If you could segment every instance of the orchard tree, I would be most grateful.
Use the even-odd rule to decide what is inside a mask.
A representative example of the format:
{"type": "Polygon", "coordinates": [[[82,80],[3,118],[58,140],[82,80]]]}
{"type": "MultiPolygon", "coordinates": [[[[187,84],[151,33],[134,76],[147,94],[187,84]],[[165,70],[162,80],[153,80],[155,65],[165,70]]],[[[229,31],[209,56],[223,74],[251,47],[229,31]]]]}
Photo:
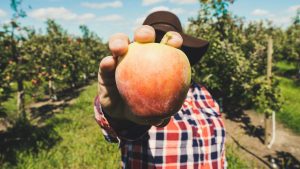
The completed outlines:
{"type": "Polygon", "coordinates": [[[87,58],[85,67],[84,65],[85,70],[84,71],[87,76],[87,78],[92,78],[96,77],[98,70],[98,65],[100,61],[103,57],[107,56],[109,52],[108,51],[107,44],[103,43],[103,41],[94,33],[89,30],[87,26],[81,24],[80,29],[82,33],[82,37],[77,39],[77,43],[80,45],[81,51],[81,56],[85,56],[87,58]]]}
{"type": "Polygon", "coordinates": [[[296,67],[298,71],[298,75],[300,76],[300,7],[297,11],[297,13],[293,20],[293,24],[291,26],[290,25],[286,31],[286,40],[283,47],[282,51],[283,59],[294,64],[296,67]]]}
{"type": "Polygon", "coordinates": [[[190,20],[191,23],[187,31],[191,34],[196,37],[207,39],[210,43],[210,46],[206,54],[198,64],[194,66],[193,71],[194,79],[201,82],[207,86],[215,97],[220,101],[226,112],[231,112],[246,105],[247,91],[249,87],[250,75],[254,73],[250,68],[250,64],[247,60],[240,45],[246,41],[245,37],[243,35],[243,21],[239,18],[232,16],[228,10],[228,5],[233,2],[225,1],[221,1],[213,0],[201,4],[201,7],[197,17],[190,20]]]}
{"type": "Polygon", "coordinates": [[[29,94],[34,98],[38,97],[38,94],[42,93],[46,85],[47,88],[46,81],[47,77],[48,79],[48,73],[47,75],[44,65],[43,67],[45,60],[45,49],[46,45],[48,42],[45,36],[46,35],[38,34],[34,31],[36,30],[31,30],[28,34],[28,40],[23,43],[22,49],[24,52],[24,56],[25,56],[30,59],[31,65],[31,69],[27,72],[30,73],[30,77],[28,79],[30,85],[27,86],[27,90],[28,90],[27,94],[29,94]]]}
{"type": "Polygon", "coordinates": [[[19,115],[20,119],[26,119],[25,106],[25,89],[24,82],[30,80],[33,73],[34,73],[34,69],[32,69],[34,66],[34,62],[32,62],[32,56],[27,54],[23,47],[24,43],[28,40],[27,33],[30,30],[25,27],[22,27],[14,21],[12,21],[6,28],[5,30],[6,34],[10,35],[6,42],[6,43],[10,45],[5,48],[9,50],[8,56],[9,60],[9,63],[5,71],[7,75],[7,80],[11,80],[9,81],[17,84],[17,108],[19,115]]]}
{"type": "Polygon", "coordinates": [[[67,36],[67,32],[59,25],[53,20],[47,20],[47,32],[46,36],[42,38],[43,42],[43,48],[44,48],[41,56],[40,57],[41,63],[40,63],[45,79],[48,83],[48,93],[53,101],[57,99],[56,90],[56,84],[58,84],[60,80],[69,78],[72,70],[69,71],[69,74],[66,74],[64,77],[60,76],[62,73],[63,68],[65,67],[64,64],[70,64],[73,66],[69,61],[71,61],[73,57],[71,55],[71,59],[67,54],[66,47],[72,40],[71,38],[67,36]]]}
{"type": "Polygon", "coordinates": [[[12,81],[12,77],[10,73],[8,72],[7,71],[7,67],[11,64],[13,64],[12,60],[10,60],[10,57],[9,57],[11,53],[10,49],[9,44],[10,37],[6,34],[6,32],[1,30],[0,35],[0,77],[0,112],[1,110],[1,103],[5,101],[9,98],[11,91],[12,90],[10,84],[12,81]]]}
{"type": "Polygon", "coordinates": [[[26,38],[26,33],[27,29],[23,27],[18,23],[18,19],[25,17],[26,13],[20,8],[21,0],[11,0],[11,7],[13,11],[13,16],[10,23],[4,27],[4,33],[10,37],[5,41],[6,49],[10,51],[8,54],[9,60],[9,66],[5,67],[8,74],[7,76],[10,77],[12,82],[16,82],[17,86],[17,105],[18,115],[21,120],[26,119],[25,106],[25,102],[24,81],[29,77],[28,71],[30,68],[29,64],[31,63],[29,58],[24,57],[24,54],[22,50],[22,46],[26,38]]]}
{"type": "Polygon", "coordinates": [[[46,35],[40,35],[38,34],[32,35],[27,44],[28,53],[33,56],[38,76],[33,78],[40,83],[45,82],[48,84],[48,88],[47,92],[52,100],[56,100],[58,96],[56,94],[58,90],[63,90],[66,88],[73,88],[79,85],[86,83],[90,78],[95,77],[96,73],[98,70],[98,61],[107,53],[107,49],[100,39],[85,26],[81,26],[80,28],[83,34],[82,37],[71,36],[59,25],[53,20],[47,20],[47,31],[46,35]]]}
{"type": "MultiPolygon", "coordinates": [[[[275,83],[271,88],[264,87],[266,79],[266,44],[269,33],[273,31],[272,28],[265,27],[263,23],[250,23],[248,27],[244,24],[243,19],[235,16],[228,11],[228,6],[234,1],[222,0],[210,0],[208,1],[203,1],[197,17],[190,19],[190,23],[187,32],[193,36],[206,39],[210,42],[210,46],[206,54],[198,64],[193,67],[193,75],[195,79],[208,87],[212,93],[219,101],[227,113],[231,114],[238,110],[242,110],[246,107],[258,107],[263,104],[255,101],[262,101],[261,98],[271,93],[271,97],[275,97],[275,101],[268,100],[268,104],[280,105],[278,96],[278,90],[272,94],[273,87],[277,88],[275,83]]],[[[279,106],[270,106],[276,108],[277,111],[279,106]]],[[[266,106],[262,109],[266,110],[266,106]]]]}

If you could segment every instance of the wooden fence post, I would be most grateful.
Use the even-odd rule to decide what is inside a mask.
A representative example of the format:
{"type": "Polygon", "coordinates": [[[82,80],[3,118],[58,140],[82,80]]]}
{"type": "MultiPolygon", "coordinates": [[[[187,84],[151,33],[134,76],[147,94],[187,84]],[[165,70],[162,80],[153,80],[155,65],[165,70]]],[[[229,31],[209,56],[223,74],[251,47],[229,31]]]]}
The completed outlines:
{"type": "MultiPolygon", "coordinates": [[[[272,62],[273,46],[273,41],[272,37],[268,37],[268,42],[267,59],[267,82],[270,87],[271,85],[272,68],[272,62]]],[[[265,119],[264,120],[265,126],[264,141],[265,145],[268,145],[269,139],[269,131],[270,117],[269,119],[270,115],[266,112],[265,113],[265,117],[264,115],[265,119]]]]}
{"type": "Polygon", "coordinates": [[[273,41],[272,37],[269,37],[268,40],[268,44],[267,59],[267,80],[269,85],[271,85],[272,68],[272,62],[273,46],[273,41]]]}

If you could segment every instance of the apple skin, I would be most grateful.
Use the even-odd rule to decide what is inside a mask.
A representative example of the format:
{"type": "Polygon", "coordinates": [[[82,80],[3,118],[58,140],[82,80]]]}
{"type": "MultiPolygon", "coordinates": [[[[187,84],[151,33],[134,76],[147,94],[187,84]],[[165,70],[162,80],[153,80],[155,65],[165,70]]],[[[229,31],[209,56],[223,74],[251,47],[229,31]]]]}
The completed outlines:
{"type": "Polygon", "coordinates": [[[186,97],[191,81],[191,67],[188,58],[181,50],[164,44],[154,43],[142,43],[134,42],[129,45],[127,53],[123,56],[119,57],[115,74],[116,84],[121,96],[130,109],[132,113],[129,118],[138,119],[163,119],[173,115],[179,111],[186,97]]]}

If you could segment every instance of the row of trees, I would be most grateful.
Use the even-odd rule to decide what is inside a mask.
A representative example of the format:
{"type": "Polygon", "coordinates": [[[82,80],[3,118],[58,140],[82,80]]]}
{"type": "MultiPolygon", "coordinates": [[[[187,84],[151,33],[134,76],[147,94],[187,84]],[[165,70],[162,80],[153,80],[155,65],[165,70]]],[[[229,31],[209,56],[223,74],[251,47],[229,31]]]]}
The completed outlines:
{"type": "Polygon", "coordinates": [[[13,19],[9,24],[5,25],[1,28],[0,37],[0,104],[12,96],[13,86],[17,86],[18,103],[17,103],[20,119],[26,119],[24,94],[34,96],[37,92],[48,94],[53,100],[57,99],[56,93],[67,88],[72,88],[85,83],[90,79],[96,76],[98,71],[98,64],[100,59],[107,54],[106,44],[104,44],[98,36],[92,32],[84,25],[80,26],[81,36],[72,36],[53,20],[46,21],[47,27],[45,33],[38,32],[33,29],[27,27],[23,27],[13,19]]]}
{"type": "Polygon", "coordinates": [[[290,62],[294,64],[298,70],[298,73],[300,73],[300,8],[299,8],[296,15],[293,19],[293,24],[288,27],[286,31],[279,31],[277,35],[276,34],[277,40],[278,45],[277,43],[278,51],[277,49],[278,54],[278,56],[277,54],[279,60],[285,60],[290,62]]]}
{"type": "MultiPolygon", "coordinates": [[[[193,68],[194,78],[209,87],[213,94],[228,112],[249,107],[255,107],[263,112],[268,112],[280,110],[280,94],[277,81],[273,77],[271,85],[266,81],[267,49],[267,41],[270,37],[274,39],[274,60],[286,60],[298,65],[299,70],[300,47],[300,14],[299,10],[291,25],[285,30],[275,26],[268,22],[253,22],[246,24],[242,18],[235,16],[228,11],[228,6],[234,1],[230,0],[201,0],[202,4],[197,17],[191,19],[187,32],[193,36],[208,39],[210,43],[210,48],[200,63],[193,68]]],[[[21,27],[17,20],[25,15],[23,11],[18,9],[17,0],[12,0],[12,8],[15,14],[10,24],[3,26],[0,30],[0,103],[8,99],[12,92],[12,84],[16,84],[18,93],[18,109],[21,117],[25,119],[24,98],[24,93],[35,93],[40,90],[50,95],[52,99],[56,99],[56,92],[65,88],[74,87],[85,82],[96,75],[99,60],[108,53],[106,46],[101,40],[85,26],[79,26],[83,36],[73,36],[69,34],[59,25],[52,20],[48,20],[45,34],[26,27],[21,27]],[[26,86],[27,82],[32,84],[26,86]]]]}
{"type": "Polygon", "coordinates": [[[274,42],[274,51],[273,56],[277,62],[279,60],[289,61],[299,66],[300,56],[300,8],[292,24],[286,30],[275,26],[271,22],[265,21],[245,23],[244,19],[233,15],[228,10],[229,5],[235,1],[229,0],[201,0],[202,4],[198,16],[190,19],[191,23],[188,28],[188,33],[196,37],[207,39],[210,41],[210,47],[207,53],[199,64],[194,67],[194,78],[209,87],[215,97],[219,100],[226,112],[230,113],[249,107],[258,109],[261,112],[268,114],[274,111],[278,111],[281,106],[280,92],[278,88],[278,83],[274,77],[271,80],[271,85],[268,83],[266,75],[267,70],[267,53],[268,39],[272,38],[274,42]]]}

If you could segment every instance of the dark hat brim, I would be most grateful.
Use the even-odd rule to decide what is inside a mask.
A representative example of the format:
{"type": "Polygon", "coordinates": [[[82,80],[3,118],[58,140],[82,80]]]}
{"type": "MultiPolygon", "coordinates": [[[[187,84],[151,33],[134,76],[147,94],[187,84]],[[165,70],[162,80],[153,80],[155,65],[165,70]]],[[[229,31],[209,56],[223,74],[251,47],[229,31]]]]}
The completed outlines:
{"type": "Polygon", "coordinates": [[[162,38],[166,32],[170,31],[174,31],[178,32],[182,37],[183,39],[183,43],[181,49],[187,56],[189,60],[191,65],[193,65],[197,63],[202,57],[206,52],[209,46],[209,42],[205,40],[196,38],[193,37],[188,35],[181,32],[176,31],[177,30],[173,27],[169,25],[162,23],[160,24],[158,24],[150,25],[155,29],[156,33],[156,42],[159,42],[162,38]]]}

